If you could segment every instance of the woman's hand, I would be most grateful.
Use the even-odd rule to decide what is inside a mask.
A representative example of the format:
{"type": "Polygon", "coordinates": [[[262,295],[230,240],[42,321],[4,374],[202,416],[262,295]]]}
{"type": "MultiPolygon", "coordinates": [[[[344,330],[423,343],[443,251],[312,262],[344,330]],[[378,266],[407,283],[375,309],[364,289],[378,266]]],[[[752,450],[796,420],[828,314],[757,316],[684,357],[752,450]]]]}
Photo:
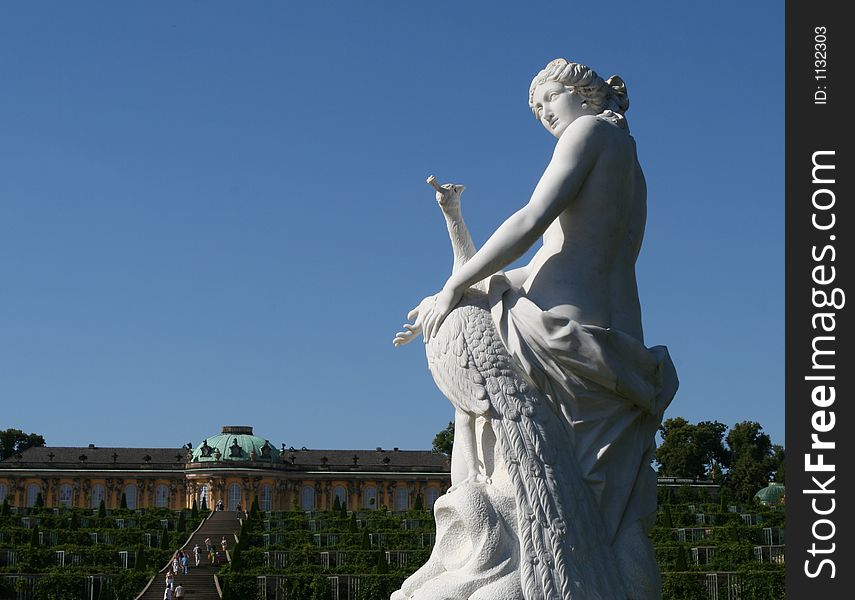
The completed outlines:
{"type": "Polygon", "coordinates": [[[455,292],[444,289],[437,294],[427,297],[421,301],[419,305],[410,311],[407,316],[408,321],[415,321],[411,324],[406,322],[403,326],[404,330],[396,333],[393,343],[396,347],[409,343],[423,332],[425,343],[435,335],[448,315],[456,306],[462,296],[462,292],[455,292]]]}
{"type": "Polygon", "coordinates": [[[413,324],[407,323],[403,325],[404,331],[397,332],[393,340],[393,345],[396,347],[407,344],[416,338],[422,331],[422,326],[427,308],[422,305],[432,304],[432,296],[424,299],[421,303],[407,314],[407,320],[411,321],[415,320],[413,324]]]}
{"type": "Polygon", "coordinates": [[[422,325],[425,343],[436,335],[445,319],[456,306],[462,297],[462,292],[458,292],[444,287],[440,292],[433,297],[434,301],[427,314],[423,314],[422,325]]]}

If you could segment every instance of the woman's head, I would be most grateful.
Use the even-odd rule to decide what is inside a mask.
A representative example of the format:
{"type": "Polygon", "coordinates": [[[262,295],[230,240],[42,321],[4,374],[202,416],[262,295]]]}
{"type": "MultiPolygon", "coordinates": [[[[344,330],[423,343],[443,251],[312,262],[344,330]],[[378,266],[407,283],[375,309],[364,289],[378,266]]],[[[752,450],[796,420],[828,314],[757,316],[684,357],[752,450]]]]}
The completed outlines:
{"type": "Polygon", "coordinates": [[[592,69],[582,64],[569,62],[561,57],[553,60],[533,78],[529,92],[529,105],[534,113],[534,94],[538,86],[551,81],[558,82],[565,86],[571,93],[577,94],[597,113],[609,110],[622,114],[629,109],[629,101],[624,82],[619,76],[613,76],[605,81],[592,69]]]}

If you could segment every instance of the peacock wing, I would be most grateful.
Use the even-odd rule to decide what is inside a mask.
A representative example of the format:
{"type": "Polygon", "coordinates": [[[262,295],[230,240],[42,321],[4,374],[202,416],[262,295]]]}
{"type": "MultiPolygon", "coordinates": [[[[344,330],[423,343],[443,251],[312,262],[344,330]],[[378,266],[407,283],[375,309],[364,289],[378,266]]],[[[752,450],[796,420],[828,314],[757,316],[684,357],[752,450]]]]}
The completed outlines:
{"type": "Polygon", "coordinates": [[[480,309],[472,305],[473,297],[466,294],[462,301],[449,315],[434,337],[425,344],[428,366],[435,382],[441,391],[457,410],[479,415],[487,414],[490,406],[483,376],[479,373],[471,359],[471,351],[467,346],[467,339],[465,335],[466,325],[480,309]]]}

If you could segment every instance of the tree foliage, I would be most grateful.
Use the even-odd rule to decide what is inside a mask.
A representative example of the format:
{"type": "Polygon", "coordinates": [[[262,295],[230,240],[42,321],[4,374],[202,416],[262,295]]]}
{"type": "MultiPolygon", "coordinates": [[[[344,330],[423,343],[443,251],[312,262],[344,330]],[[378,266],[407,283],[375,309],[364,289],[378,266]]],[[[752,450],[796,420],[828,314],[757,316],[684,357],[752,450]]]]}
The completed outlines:
{"type": "Polygon", "coordinates": [[[454,422],[449,422],[446,428],[436,434],[433,441],[433,450],[444,453],[448,456],[451,456],[454,438],[454,422]]]}
{"type": "MultiPolygon", "coordinates": [[[[758,490],[768,485],[771,476],[778,467],[778,462],[775,449],[768,434],[764,433],[759,423],[751,421],[744,421],[733,426],[727,436],[727,441],[731,455],[731,463],[727,479],[727,485],[739,501],[750,501],[758,490]]],[[[783,455],[783,447],[780,454],[783,455]]]]}
{"type": "Polygon", "coordinates": [[[656,453],[656,459],[659,464],[659,472],[661,476],[696,478],[705,478],[720,470],[719,465],[727,466],[729,462],[729,455],[723,444],[724,433],[727,429],[726,425],[716,421],[704,421],[694,425],[680,416],[666,420],[659,429],[663,440],[656,453]]]}
{"type": "Polygon", "coordinates": [[[19,429],[9,428],[0,432],[0,461],[33,447],[42,447],[46,445],[43,436],[33,433],[25,433],[19,429]]]}
{"type": "Polygon", "coordinates": [[[703,421],[693,425],[681,416],[665,420],[659,430],[663,440],[656,452],[659,476],[695,478],[707,478],[722,484],[723,493],[727,493],[729,499],[748,503],[757,491],[767,485],[771,478],[784,483],[784,462],[785,452],[782,446],[772,444],[769,435],[763,432],[760,424],[753,421],[739,422],[729,429],[722,423],[715,421],[703,421]]]}

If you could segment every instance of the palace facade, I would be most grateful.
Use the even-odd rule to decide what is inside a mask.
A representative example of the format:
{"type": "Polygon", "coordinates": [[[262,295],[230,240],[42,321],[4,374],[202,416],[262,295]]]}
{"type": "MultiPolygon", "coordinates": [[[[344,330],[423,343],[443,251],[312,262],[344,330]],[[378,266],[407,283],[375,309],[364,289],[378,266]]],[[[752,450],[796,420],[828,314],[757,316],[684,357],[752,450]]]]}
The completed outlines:
{"type": "Polygon", "coordinates": [[[322,450],[275,447],[267,440],[253,434],[252,426],[225,426],[219,434],[207,437],[194,449],[190,443],[178,448],[104,448],[91,444],[86,447],[51,447],[31,448],[0,463],[0,502],[7,498],[12,506],[33,506],[40,496],[47,507],[98,508],[103,499],[107,509],[118,508],[123,500],[129,509],[148,507],[190,508],[194,502],[212,508],[221,501],[226,509],[246,508],[256,499],[264,511],[311,510],[330,510],[337,502],[350,510],[371,510],[385,507],[396,512],[412,508],[418,503],[428,508],[451,486],[449,457],[437,452],[377,448],[373,450],[322,450]]]}

